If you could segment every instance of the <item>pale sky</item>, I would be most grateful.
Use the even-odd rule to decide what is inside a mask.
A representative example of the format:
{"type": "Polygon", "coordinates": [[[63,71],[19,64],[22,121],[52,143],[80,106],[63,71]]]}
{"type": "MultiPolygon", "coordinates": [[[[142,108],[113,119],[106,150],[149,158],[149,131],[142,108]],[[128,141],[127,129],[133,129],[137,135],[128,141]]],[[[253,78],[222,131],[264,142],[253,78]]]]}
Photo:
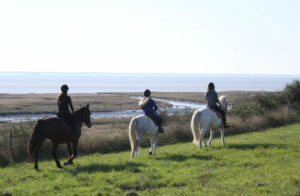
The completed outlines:
{"type": "Polygon", "coordinates": [[[184,73],[219,74],[300,74],[300,0],[180,0],[47,0],[0,0],[0,72],[12,71],[73,72],[147,73],[184,73]]]}

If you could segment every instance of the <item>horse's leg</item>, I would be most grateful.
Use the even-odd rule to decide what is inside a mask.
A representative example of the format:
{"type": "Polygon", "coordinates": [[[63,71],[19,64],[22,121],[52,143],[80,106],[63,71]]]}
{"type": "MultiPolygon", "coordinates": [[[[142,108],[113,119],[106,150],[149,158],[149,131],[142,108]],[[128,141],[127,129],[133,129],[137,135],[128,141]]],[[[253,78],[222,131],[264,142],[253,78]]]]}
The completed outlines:
{"type": "Polygon", "coordinates": [[[73,165],[73,159],[77,156],[78,148],[78,140],[74,142],[73,143],[73,153],[72,158],[68,161],[72,162],[73,165]]]}
{"type": "Polygon", "coordinates": [[[39,170],[38,165],[38,161],[39,151],[41,146],[44,141],[44,139],[42,139],[39,143],[37,147],[34,151],[35,164],[34,168],[37,170],[39,170]]]}
{"type": "Polygon", "coordinates": [[[154,141],[154,145],[153,154],[156,155],[157,142],[158,140],[159,135],[158,133],[155,137],[154,141]]]}
{"type": "Polygon", "coordinates": [[[138,155],[138,150],[143,137],[143,133],[139,133],[137,142],[135,147],[137,148],[135,150],[136,154],[136,158],[138,155]]]}
{"type": "Polygon", "coordinates": [[[220,128],[221,135],[223,147],[225,145],[224,136],[224,129],[222,128],[220,128]]]}
{"type": "Polygon", "coordinates": [[[39,148],[34,151],[35,164],[34,168],[37,170],[39,170],[38,165],[38,158],[39,152],[39,148]]]}
{"type": "Polygon", "coordinates": [[[200,150],[202,146],[202,139],[204,141],[205,147],[207,145],[205,141],[204,140],[204,136],[208,127],[207,126],[203,126],[203,127],[200,134],[199,146],[200,150]]]}
{"type": "Polygon", "coordinates": [[[203,138],[203,142],[206,148],[208,146],[206,142],[205,138],[203,138]]]}
{"type": "Polygon", "coordinates": [[[56,163],[58,168],[62,168],[62,167],[56,155],[56,151],[58,147],[58,144],[54,142],[52,142],[53,144],[52,155],[55,160],[56,163]]]}
{"type": "Polygon", "coordinates": [[[135,151],[137,143],[137,141],[136,141],[132,150],[131,157],[132,158],[134,158],[135,151]]]}
{"type": "Polygon", "coordinates": [[[138,144],[138,139],[137,139],[134,144],[134,146],[132,150],[131,157],[131,158],[135,158],[134,157],[135,152],[137,155],[138,146],[139,142],[138,144]]]}
{"type": "Polygon", "coordinates": [[[152,136],[150,139],[151,147],[149,153],[149,155],[152,155],[153,150],[154,146],[154,139],[152,136]]]}
{"type": "Polygon", "coordinates": [[[67,143],[68,157],[68,161],[64,163],[64,165],[73,164],[73,161],[71,159],[72,155],[72,151],[70,142],[67,143]]]}
{"type": "Polygon", "coordinates": [[[208,146],[210,146],[212,140],[214,135],[214,132],[211,128],[210,133],[210,137],[208,142],[208,146]]]}
{"type": "Polygon", "coordinates": [[[137,158],[138,154],[138,150],[140,141],[139,143],[138,139],[135,144],[135,148],[134,151],[136,155],[135,155],[137,158]]]}

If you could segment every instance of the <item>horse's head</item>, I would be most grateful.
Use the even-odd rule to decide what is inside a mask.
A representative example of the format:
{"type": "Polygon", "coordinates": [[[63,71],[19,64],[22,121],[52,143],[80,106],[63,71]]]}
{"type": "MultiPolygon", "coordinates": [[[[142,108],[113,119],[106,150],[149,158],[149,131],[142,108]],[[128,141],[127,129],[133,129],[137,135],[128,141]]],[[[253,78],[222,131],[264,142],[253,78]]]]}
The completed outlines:
{"type": "Polygon", "coordinates": [[[222,95],[219,97],[220,105],[221,109],[225,111],[226,113],[227,109],[227,100],[226,95],[222,95]]]}
{"type": "Polygon", "coordinates": [[[81,120],[85,123],[88,128],[89,128],[93,125],[92,124],[90,120],[90,117],[91,113],[89,109],[89,105],[88,103],[86,107],[82,107],[80,110],[81,114],[81,118],[83,118],[81,120]]]}

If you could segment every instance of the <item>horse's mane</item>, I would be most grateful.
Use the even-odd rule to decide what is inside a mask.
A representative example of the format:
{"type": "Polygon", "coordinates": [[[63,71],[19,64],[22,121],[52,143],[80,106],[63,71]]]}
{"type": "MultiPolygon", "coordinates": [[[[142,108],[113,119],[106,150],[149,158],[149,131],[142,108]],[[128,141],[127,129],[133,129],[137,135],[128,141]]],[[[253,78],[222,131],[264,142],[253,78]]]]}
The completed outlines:
{"type": "Polygon", "coordinates": [[[87,107],[85,106],[83,107],[82,107],[75,111],[74,113],[79,113],[83,111],[81,110],[83,110],[87,107]]]}
{"type": "Polygon", "coordinates": [[[80,115],[83,111],[84,110],[88,109],[87,108],[85,105],[84,107],[82,107],[75,111],[74,112],[72,115],[74,117],[76,117],[80,115]]]}
{"type": "Polygon", "coordinates": [[[227,111],[227,96],[226,95],[222,95],[219,97],[220,105],[221,106],[223,110],[227,111]]]}

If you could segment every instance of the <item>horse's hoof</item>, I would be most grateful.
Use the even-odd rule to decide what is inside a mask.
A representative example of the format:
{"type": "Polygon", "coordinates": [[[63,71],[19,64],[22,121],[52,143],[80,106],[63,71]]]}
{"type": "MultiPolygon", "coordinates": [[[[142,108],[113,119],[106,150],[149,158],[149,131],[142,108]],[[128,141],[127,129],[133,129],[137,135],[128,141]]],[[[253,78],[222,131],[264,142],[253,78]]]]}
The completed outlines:
{"type": "Polygon", "coordinates": [[[65,166],[69,164],[68,162],[64,162],[64,164],[65,166]]]}
{"type": "Polygon", "coordinates": [[[152,152],[149,152],[149,155],[152,155],[152,152]]]}
{"type": "Polygon", "coordinates": [[[60,169],[64,168],[60,165],[58,165],[56,166],[60,169]]]}
{"type": "Polygon", "coordinates": [[[38,171],[39,171],[39,168],[38,167],[34,167],[35,170],[38,171]]]}

